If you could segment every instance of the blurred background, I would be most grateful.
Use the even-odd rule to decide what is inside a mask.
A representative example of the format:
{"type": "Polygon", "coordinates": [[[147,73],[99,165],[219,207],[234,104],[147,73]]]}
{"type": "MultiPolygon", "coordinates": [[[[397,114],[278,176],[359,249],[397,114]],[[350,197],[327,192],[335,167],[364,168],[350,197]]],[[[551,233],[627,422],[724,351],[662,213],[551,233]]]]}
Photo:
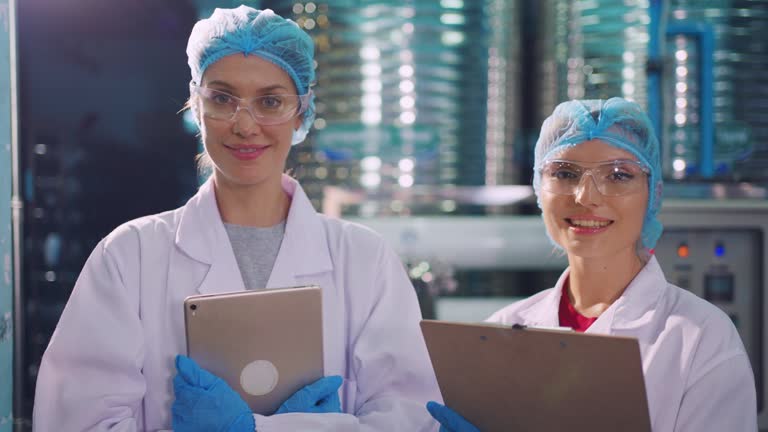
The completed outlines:
{"type": "Polygon", "coordinates": [[[118,225],[133,218],[178,207],[194,194],[199,182],[194,159],[200,148],[192,119],[180,111],[188,95],[187,38],[195,21],[219,7],[249,6],[271,9],[298,22],[316,41],[317,118],[306,142],[292,150],[289,165],[319,211],[364,223],[383,234],[402,257],[416,289],[425,318],[478,322],[500,307],[553,285],[566,263],[547,240],[530,184],[534,145],[540,125],[556,104],[567,99],[625,97],[647,108],[661,141],[666,193],[662,217],[666,231],[655,251],[670,281],[716,303],[734,319],[749,352],[757,379],[760,429],[768,429],[763,403],[768,387],[764,379],[768,274],[768,39],[768,0],[328,0],[324,1],[104,0],[0,0],[0,194],[12,204],[0,208],[0,432],[29,430],[37,367],[84,261],[99,240],[118,225]]]}

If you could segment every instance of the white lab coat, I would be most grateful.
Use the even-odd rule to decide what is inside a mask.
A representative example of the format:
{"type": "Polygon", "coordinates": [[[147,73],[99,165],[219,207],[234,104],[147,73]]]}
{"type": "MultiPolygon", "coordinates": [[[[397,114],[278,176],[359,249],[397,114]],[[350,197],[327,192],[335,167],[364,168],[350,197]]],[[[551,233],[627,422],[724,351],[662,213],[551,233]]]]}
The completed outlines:
{"type": "MultiPolygon", "coordinates": [[[[244,284],[216,204],[212,180],[208,180],[182,209],[137,219],[119,227],[99,243],[85,265],[44,356],[38,376],[33,421],[34,431],[153,431],[170,429],[175,355],[186,351],[182,300],[189,295],[244,290],[244,284]]],[[[283,187],[292,198],[285,234],[267,287],[280,287],[317,284],[323,289],[324,362],[326,375],[340,375],[345,379],[340,393],[343,414],[285,414],[268,417],[254,414],[258,432],[283,431],[402,431],[437,430],[437,426],[426,411],[425,404],[430,399],[440,400],[440,394],[419,327],[420,313],[415,293],[399,259],[377,234],[363,227],[317,214],[298,183],[283,175],[283,187]]]]}
{"type": "MultiPolygon", "coordinates": [[[[653,432],[692,432],[757,431],[757,409],[754,376],[746,353],[737,331],[729,317],[718,308],[693,294],[667,282],[656,258],[652,257],[623,293],[588,329],[586,333],[617,335],[638,338],[640,348],[653,432]]],[[[493,314],[487,321],[511,325],[517,323],[533,326],[559,326],[558,313],[563,284],[568,274],[566,269],[554,288],[543,291],[527,299],[513,304],[493,314]]]]}

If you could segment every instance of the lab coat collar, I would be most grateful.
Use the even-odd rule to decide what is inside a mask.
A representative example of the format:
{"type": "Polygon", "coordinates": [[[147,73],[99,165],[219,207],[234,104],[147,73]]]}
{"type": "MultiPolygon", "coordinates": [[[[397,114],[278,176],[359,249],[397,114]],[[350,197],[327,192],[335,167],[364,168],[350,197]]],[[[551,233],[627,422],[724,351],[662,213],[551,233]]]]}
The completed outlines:
{"type": "Polygon", "coordinates": [[[559,304],[561,297],[562,287],[567,279],[570,272],[570,268],[566,268],[566,270],[562,273],[555,286],[540,302],[533,303],[528,307],[520,311],[519,315],[523,323],[530,326],[554,327],[559,326],[559,304]]]}
{"type": "Polygon", "coordinates": [[[297,277],[333,271],[333,265],[331,260],[325,225],[298,182],[287,175],[283,175],[282,180],[283,189],[292,197],[292,201],[287,219],[284,238],[267,285],[268,288],[288,287],[298,283],[297,277]]]}
{"type": "Polygon", "coordinates": [[[652,322],[653,315],[659,309],[659,304],[668,287],[668,283],[655,256],[652,256],[646,264],[627,287],[621,297],[608,308],[587,331],[602,333],[611,331],[637,329],[652,322]]]}
{"type": "MultiPolygon", "coordinates": [[[[183,208],[175,240],[178,248],[191,258],[203,264],[209,264],[209,269],[204,279],[197,289],[201,294],[206,294],[244,290],[245,286],[238,266],[216,202],[212,177],[201,186],[198,192],[183,208]]],[[[286,193],[292,197],[284,235],[267,287],[270,288],[296,285],[298,276],[320,273],[332,270],[332,265],[326,241],[325,227],[298,182],[283,174],[282,186],[286,193]]]]}
{"type": "Polygon", "coordinates": [[[190,257],[203,263],[209,264],[213,262],[214,256],[218,256],[219,250],[212,250],[212,246],[220,244],[219,239],[226,235],[216,201],[212,178],[209,178],[199,189],[197,193],[190,199],[182,209],[175,240],[177,247],[190,257]]]}
{"type": "MultiPolygon", "coordinates": [[[[635,329],[649,323],[664,292],[667,288],[667,283],[662,270],[655,256],[653,256],[627,287],[622,295],[607,309],[600,316],[588,329],[586,333],[597,333],[610,334],[614,330],[635,329]]],[[[519,312],[522,322],[532,326],[559,326],[559,305],[563,286],[570,272],[568,267],[561,275],[555,286],[540,302],[536,302],[519,312]]]]}

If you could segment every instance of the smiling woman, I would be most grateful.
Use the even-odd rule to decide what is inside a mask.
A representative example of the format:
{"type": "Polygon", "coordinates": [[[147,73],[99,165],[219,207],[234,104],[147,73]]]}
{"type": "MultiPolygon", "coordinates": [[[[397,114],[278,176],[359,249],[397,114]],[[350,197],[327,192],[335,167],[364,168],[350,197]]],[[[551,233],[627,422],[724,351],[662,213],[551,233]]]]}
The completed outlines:
{"type": "MultiPolygon", "coordinates": [[[[361,226],[317,214],[298,182],[283,173],[290,147],[303,141],[315,116],[311,86],[314,80],[313,40],[294,23],[272,13],[242,6],[235,9],[216,9],[212,16],[195,24],[186,49],[191,73],[189,106],[198,127],[211,168],[211,177],[182,208],[133,220],[119,227],[98,244],[81,273],[40,367],[34,411],[35,430],[98,431],[174,430],[180,432],[224,430],[245,432],[279,430],[345,431],[416,431],[437,429],[424,408],[425,401],[440,395],[418,325],[421,318],[415,292],[398,257],[380,236],[361,226]],[[295,392],[275,413],[254,414],[230,385],[186,358],[183,301],[189,295],[318,284],[322,289],[324,377],[295,392]]],[[[298,313],[293,310],[283,310],[285,316],[298,313]]]]}
{"type": "Polygon", "coordinates": [[[569,255],[570,261],[582,257],[611,256],[639,270],[640,257],[637,251],[648,199],[648,179],[645,172],[649,170],[636,161],[635,156],[625,150],[614,147],[599,139],[595,139],[573,146],[564,147],[557,155],[559,165],[555,172],[552,160],[542,164],[540,201],[544,220],[550,238],[569,255]],[[559,180],[566,172],[571,179],[559,180]],[[596,168],[587,169],[583,166],[592,166],[596,168]],[[564,168],[562,160],[568,161],[564,168]]]}
{"type": "MultiPolygon", "coordinates": [[[[663,229],[656,217],[661,204],[659,145],[648,118],[636,103],[617,98],[606,100],[571,101],[560,104],[544,123],[535,151],[534,186],[550,240],[568,256],[569,265],[554,287],[496,312],[487,320],[495,323],[550,327],[565,326],[582,332],[633,337],[639,340],[651,421],[653,430],[681,432],[757,431],[755,381],[743,344],[732,322],[719,308],[667,282],[652,251],[663,229]]],[[[430,412],[448,429],[457,432],[478,430],[448,407],[429,403],[430,412]]]]}
{"type": "MultiPolygon", "coordinates": [[[[257,196],[271,190],[281,190],[280,184],[295,130],[301,127],[303,111],[295,108],[284,112],[280,115],[264,115],[264,107],[254,107],[251,102],[275,101],[290,96],[297,102],[296,88],[288,74],[278,66],[258,56],[246,56],[235,54],[224,57],[206,69],[199,86],[193,89],[207,89],[207,91],[195,91],[191,103],[198,105],[195,110],[205,150],[213,164],[213,177],[220,194],[247,187],[257,196]],[[247,105],[241,103],[234,98],[247,101],[247,105]],[[223,112],[229,109],[229,119],[223,112]]],[[[238,210],[220,207],[226,221],[229,212],[238,210]]],[[[280,220],[265,220],[266,227],[273,225],[280,220]]]]}

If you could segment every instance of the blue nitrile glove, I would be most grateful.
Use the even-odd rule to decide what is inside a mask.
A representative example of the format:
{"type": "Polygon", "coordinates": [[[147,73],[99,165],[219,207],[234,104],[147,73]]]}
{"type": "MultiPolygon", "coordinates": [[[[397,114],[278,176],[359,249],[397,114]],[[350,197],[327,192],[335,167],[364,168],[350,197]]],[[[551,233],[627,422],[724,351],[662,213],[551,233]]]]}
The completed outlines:
{"type": "Polygon", "coordinates": [[[172,423],[174,432],[254,432],[256,427],[252,412],[244,400],[220,378],[203,369],[189,357],[178,355],[175,364],[178,372],[173,381],[175,397],[172,407],[172,423]]]}
{"type": "Polygon", "coordinates": [[[449,408],[434,401],[427,402],[427,409],[434,419],[436,419],[441,425],[440,432],[480,432],[478,428],[473,425],[454,411],[449,408]]]}
{"type": "Polygon", "coordinates": [[[341,413],[340,401],[339,399],[338,390],[342,384],[343,380],[341,376],[335,375],[321,378],[313,383],[306,386],[296,392],[281,405],[275,414],[296,413],[341,413]]]}

